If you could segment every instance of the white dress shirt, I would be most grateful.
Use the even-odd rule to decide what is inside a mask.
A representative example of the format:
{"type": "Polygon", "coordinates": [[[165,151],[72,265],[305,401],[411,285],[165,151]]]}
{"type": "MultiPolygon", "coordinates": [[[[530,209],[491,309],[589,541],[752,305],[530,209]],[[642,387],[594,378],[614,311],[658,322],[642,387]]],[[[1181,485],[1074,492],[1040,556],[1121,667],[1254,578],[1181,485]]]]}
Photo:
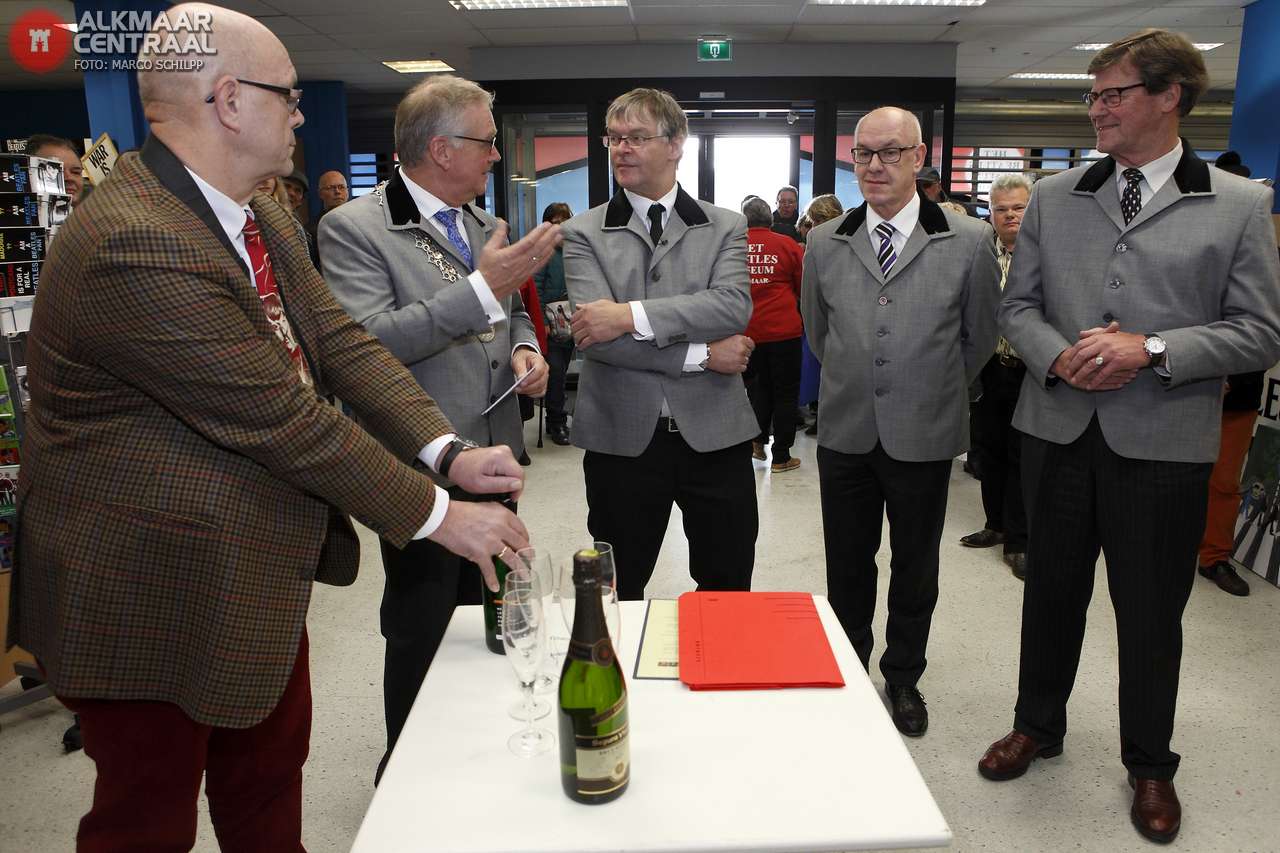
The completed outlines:
{"type": "Polygon", "coordinates": [[[888,220],[881,216],[868,204],[867,211],[866,226],[874,253],[878,254],[882,238],[875,232],[878,225],[887,220],[895,230],[891,240],[895,255],[901,255],[911,233],[915,228],[918,222],[921,203],[919,195],[913,192],[911,197],[901,210],[888,220]]]}
{"type": "MultiPolygon", "coordinates": [[[[248,270],[253,270],[243,235],[246,217],[253,215],[248,205],[241,205],[205,181],[188,167],[187,170],[202,194],[248,270]]],[[[435,485],[435,501],[426,523],[414,534],[413,539],[424,538],[434,532],[443,521],[449,504],[448,492],[435,485]]],[[[435,462],[446,445],[456,436],[452,432],[435,439],[420,451],[418,458],[432,470],[436,470],[435,462]]]]}
{"type": "MultiPolygon", "coordinates": [[[[1139,185],[1143,205],[1148,204],[1154,196],[1172,176],[1181,158],[1183,150],[1180,139],[1172,150],[1148,163],[1138,167],[1144,176],[1139,185]]],[[[1122,173],[1128,168],[1117,163],[1114,177],[1118,193],[1122,197],[1128,182],[1122,173]]]]}
{"type": "MultiPolygon", "coordinates": [[[[664,230],[672,214],[673,206],[679,190],[677,182],[663,197],[655,200],[646,198],[627,189],[624,192],[633,209],[633,215],[647,233],[651,228],[647,213],[654,203],[663,205],[662,222],[664,230]]],[[[655,335],[640,300],[634,300],[628,303],[631,308],[634,328],[633,337],[638,341],[652,341],[655,335]]],[[[703,372],[702,363],[709,356],[709,348],[705,342],[689,343],[683,366],[683,372],[703,372]]]]}

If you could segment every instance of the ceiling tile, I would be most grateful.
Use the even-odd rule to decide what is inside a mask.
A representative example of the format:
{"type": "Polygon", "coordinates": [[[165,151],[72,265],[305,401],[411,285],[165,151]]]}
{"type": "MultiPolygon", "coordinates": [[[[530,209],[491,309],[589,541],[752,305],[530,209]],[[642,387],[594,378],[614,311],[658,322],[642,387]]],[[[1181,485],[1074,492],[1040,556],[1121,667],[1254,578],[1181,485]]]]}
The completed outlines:
{"type": "Polygon", "coordinates": [[[823,43],[862,42],[926,42],[943,38],[949,30],[945,25],[932,24],[927,25],[797,25],[792,30],[790,41],[823,43]]]}
{"type": "Polygon", "coordinates": [[[611,27],[567,27],[490,29],[485,33],[494,46],[521,45],[553,45],[615,43],[636,41],[635,29],[630,26],[613,26],[611,27]]]}
{"type": "Polygon", "coordinates": [[[974,10],[954,7],[930,7],[916,6],[904,7],[882,6],[824,6],[806,5],[798,17],[797,23],[808,25],[830,24],[835,25],[877,24],[882,25],[918,25],[939,23],[944,24],[957,20],[966,22],[974,10]]]}
{"type": "Polygon", "coordinates": [[[639,25],[685,24],[724,26],[730,24],[792,24],[797,16],[797,10],[793,5],[767,4],[744,5],[720,3],[699,3],[693,4],[642,7],[634,10],[634,20],[639,25]]]}
{"type": "Polygon", "coordinates": [[[492,28],[543,28],[561,26],[618,26],[632,24],[630,10],[625,7],[605,7],[599,8],[522,10],[514,11],[456,12],[457,16],[481,31],[492,28]]]}
{"type": "MultiPolygon", "coordinates": [[[[745,42],[781,42],[786,39],[792,28],[787,25],[755,25],[733,24],[718,28],[714,31],[714,35],[723,35],[735,40],[745,42]]],[[[713,34],[709,31],[699,32],[698,28],[690,26],[668,25],[659,26],[640,26],[636,28],[640,41],[668,42],[677,42],[686,41],[692,45],[699,35],[713,34]]]]}
{"type": "Polygon", "coordinates": [[[271,15],[256,18],[278,36],[293,35],[306,35],[315,34],[316,30],[296,18],[282,15],[271,15]]]}

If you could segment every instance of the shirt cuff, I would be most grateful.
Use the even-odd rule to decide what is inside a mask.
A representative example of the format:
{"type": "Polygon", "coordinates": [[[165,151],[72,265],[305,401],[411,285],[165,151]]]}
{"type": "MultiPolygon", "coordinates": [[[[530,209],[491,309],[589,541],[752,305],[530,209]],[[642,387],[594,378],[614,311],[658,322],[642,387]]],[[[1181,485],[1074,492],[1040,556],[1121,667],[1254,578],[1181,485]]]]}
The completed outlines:
{"type": "Polygon", "coordinates": [[[457,437],[456,433],[448,433],[430,441],[418,454],[418,459],[431,470],[438,472],[436,463],[445,447],[457,437]]]}
{"type": "Polygon", "coordinates": [[[416,540],[426,538],[435,532],[443,522],[450,502],[448,492],[439,486],[435,484],[435,501],[431,513],[424,524],[411,539],[416,540]]]}
{"type": "Polygon", "coordinates": [[[690,373],[699,373],[704,371],[702,364],[705,360],[709,358],[709,348],[707,344],[703,343],[690,343],[688,348],[682,369],[683,372],[690,373]]]}
{"type": "Polygon", "coordinates": [[[542,356],[542,353],[536,342],[519,342],[512,347],[511,354],[514,357],[515,352],[522,347],[530,349],[542,356]]]}
{"type": "Polygon", "coordinates": [[[647,315],[640,301],[636,300],[628,302],[632,312],[633,324],[636,330],[633,334],[633,338],[638,341],[649,341],[653,340],[655,336],[652,327],[647,318],[647,315]]]}
{"type": "Polygon", "coordinates": [[[477,270],[468,275],[468,281],[471,285],[486,315],[487,323],[493,325],[506,319],[506,315],[501,306],[496,299],[481,272],[477,270]]]}

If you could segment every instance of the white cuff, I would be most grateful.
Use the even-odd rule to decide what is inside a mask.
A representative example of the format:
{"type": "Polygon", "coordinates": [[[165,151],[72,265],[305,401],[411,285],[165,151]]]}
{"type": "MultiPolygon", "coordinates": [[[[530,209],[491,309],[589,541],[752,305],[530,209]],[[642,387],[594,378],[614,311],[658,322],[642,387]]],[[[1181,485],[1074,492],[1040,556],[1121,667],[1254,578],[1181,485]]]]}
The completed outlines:
{"type": "Polygon", "coordinates": [[[448,492],[439,486],[435,484],[435,501],[431,512],[425,523],[412,538],[416,540],[426,538],[436,531],[442,523],[446,515],[450,500],[448,492]]]}
{"type": "Polygon", "coordinates": [[[506,319],[506,315],[480,271],[476,269],[468,277],[468,281],[471,285],[486,315],[487,321],[491,326],[506,319]]]}
{"type": "Polygon", "coordinates": [[[688,348],[683,366],[682,371],[686,373],[698,373],[703,372],[702,362],[709,358],[709,346],[704,343],[690,343],[688,348]]]}
{"type": "Polygon", "coordinates": [[[418,459],[431,470],[438,472],[437,461],[445,447],[457,437],[456,433],[448,433],[431,441],[418,453],[418,459]]]}
{"type": "Polygon", "coordinates": [[[650,341],[654,339],[655,335],[641,302],[637,300],[628,303],[631,308],[634,328],[633,338],[638,341],[650,341]]]}

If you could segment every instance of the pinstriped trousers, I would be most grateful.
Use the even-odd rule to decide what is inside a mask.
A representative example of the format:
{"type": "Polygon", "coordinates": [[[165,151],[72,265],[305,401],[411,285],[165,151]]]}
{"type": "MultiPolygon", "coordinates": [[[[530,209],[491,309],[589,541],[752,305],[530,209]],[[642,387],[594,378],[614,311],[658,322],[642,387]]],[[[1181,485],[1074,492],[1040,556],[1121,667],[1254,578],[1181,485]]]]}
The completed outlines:
{"type": "Polygon", "coordinates": [[[1069,445],[1056,445],[1028,435],[1023,442],[1023,475],[1029,527],[1028,565],[1023,607],[1018,698],[1014,728],[1045,745],[1062,742],[1067,728],[1066,706],[1076,677],[1099,550],[1104,556],[1118,634],[1121,759],[1126,768],[1139,778],[1169,780],[1175,775],[1180,758],[1171,748],[1182,648],[1181,618],[1195,577],[1197,549],[1204,524],[1211,464],[1140,460],[1121,457],[1108,447],[1096,417],[1082,435],[1069,445]]]}

